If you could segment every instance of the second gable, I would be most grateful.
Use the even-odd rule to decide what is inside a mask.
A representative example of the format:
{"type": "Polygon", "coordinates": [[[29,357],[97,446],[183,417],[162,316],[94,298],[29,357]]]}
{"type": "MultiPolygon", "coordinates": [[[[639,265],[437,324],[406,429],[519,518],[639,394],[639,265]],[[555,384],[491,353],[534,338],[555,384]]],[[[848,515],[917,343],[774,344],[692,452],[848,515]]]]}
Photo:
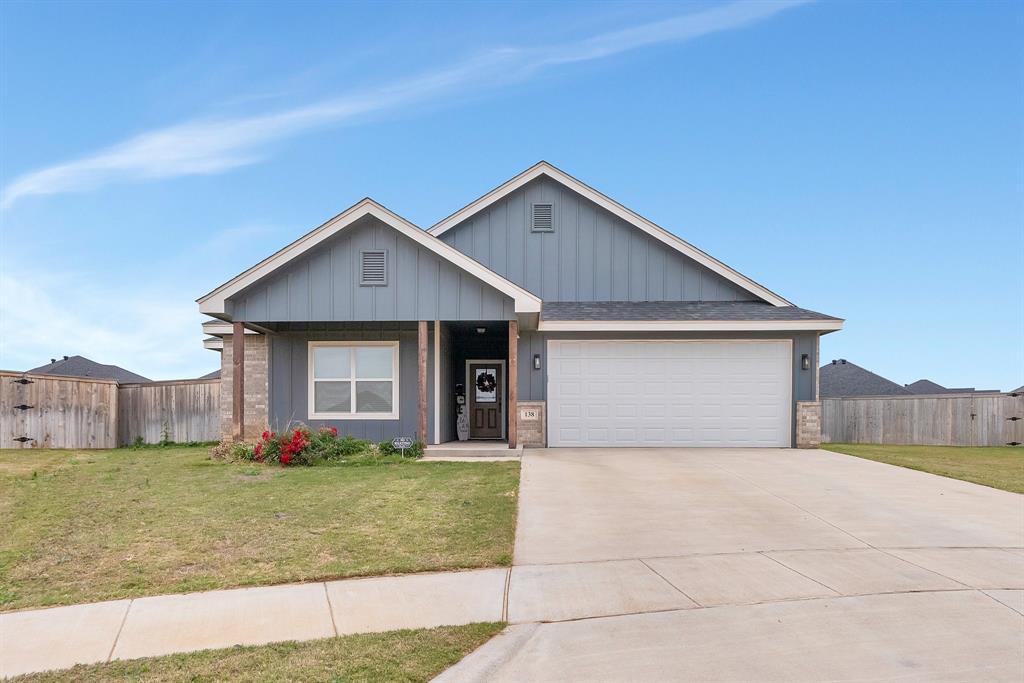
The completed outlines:
{"type": "Polygon", "coordinates": [[[756,296],[686,256],[660,242],[568,188],[546,176],[541,176],[443,233],[441,239],[516,284],[549,301],[737,301],[760,300],[756,296]],[[551,206],[551,229],[547,230],[547,205],[551,206]],[[536,205],[540,224],[533,226],[533,212],[536,205]]]}

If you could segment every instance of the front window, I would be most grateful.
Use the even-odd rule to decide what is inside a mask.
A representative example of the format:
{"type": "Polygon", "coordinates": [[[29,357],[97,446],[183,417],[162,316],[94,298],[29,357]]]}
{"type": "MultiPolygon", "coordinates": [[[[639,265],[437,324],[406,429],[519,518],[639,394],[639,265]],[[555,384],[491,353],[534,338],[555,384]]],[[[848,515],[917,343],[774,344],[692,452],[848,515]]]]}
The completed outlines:
{"type": "Polygon", "coordinates": [[[309,342],[309,393],[310,419],[398,419],[398,374],[399,342],[309,342]]]}

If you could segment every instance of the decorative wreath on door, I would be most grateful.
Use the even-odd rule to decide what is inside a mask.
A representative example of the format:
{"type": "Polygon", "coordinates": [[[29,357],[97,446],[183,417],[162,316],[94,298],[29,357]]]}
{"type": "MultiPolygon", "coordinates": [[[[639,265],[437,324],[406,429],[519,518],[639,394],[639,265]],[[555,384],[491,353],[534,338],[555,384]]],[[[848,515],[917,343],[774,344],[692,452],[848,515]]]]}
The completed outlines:
{"type": "Polygon", "coordinates": [[[494,374],[486,372],[484,372],[477,375],[476,386],[479,391],[483,393],[491,393],[495,391],[496,387],[496,380],[494,374]]]}

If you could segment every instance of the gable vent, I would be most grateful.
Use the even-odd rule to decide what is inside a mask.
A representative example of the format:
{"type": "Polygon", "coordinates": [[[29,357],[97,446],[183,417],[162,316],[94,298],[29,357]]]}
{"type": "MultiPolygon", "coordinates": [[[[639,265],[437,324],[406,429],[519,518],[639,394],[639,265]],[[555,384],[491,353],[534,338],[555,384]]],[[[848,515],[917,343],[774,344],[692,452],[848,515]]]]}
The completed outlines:
{"type": "Polygon", "coordinates": [[[554,230],[553,221],[553,203],[534,203],[532,206],[532,215],[531,230],[534,232],[551,232],[554,230]]]}
{"type": "Polygon", "coordinates": [[[361,258],[361,277],[360,284],[366,286],[383,286],[387,285],[387,254],[386,250],[365,250],[360,252],[361,258]]]}

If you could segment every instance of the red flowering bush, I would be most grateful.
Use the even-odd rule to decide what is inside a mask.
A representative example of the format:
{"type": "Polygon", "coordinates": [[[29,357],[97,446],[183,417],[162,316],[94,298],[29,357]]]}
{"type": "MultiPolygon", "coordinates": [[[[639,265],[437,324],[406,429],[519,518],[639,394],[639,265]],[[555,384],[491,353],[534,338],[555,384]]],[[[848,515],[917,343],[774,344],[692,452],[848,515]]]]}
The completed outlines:
{"type": "Polygon", "coordinates": [[[348,435],[340,436],[337,427],[323,426],[314,431],[301,423],[280,433],[265,430],[255,444],[225,442],[211,451],[211,458],[233,461],[249,461],[261,463],[277,463],[283,466],[308,465],[333,463],[344,464],[371,463],[377,461],[382,453],[368,441],[348,435]]]}

